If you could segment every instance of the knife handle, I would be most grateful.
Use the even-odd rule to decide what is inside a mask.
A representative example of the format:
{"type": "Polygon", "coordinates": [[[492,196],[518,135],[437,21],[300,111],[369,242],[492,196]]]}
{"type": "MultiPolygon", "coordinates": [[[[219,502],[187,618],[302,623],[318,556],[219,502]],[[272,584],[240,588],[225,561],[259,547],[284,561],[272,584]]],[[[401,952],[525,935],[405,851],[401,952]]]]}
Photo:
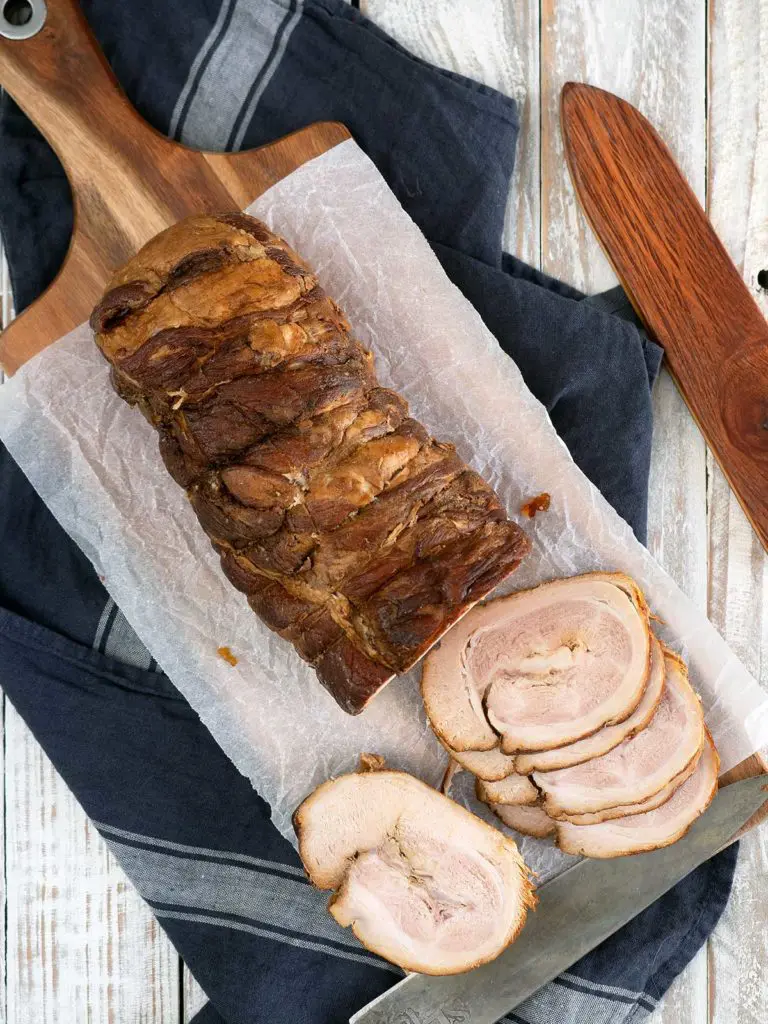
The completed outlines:
{"type": "Polygon", "coordinates": [[[610,93],[584,84],[567,83],[561,94],[561,120],[567,161],[574,185],[586,215],[649,335],[663,347],[669,371],[764,548],[768,549],[768,324],[672,157],[650,122],[627,102],[610,93]]]}

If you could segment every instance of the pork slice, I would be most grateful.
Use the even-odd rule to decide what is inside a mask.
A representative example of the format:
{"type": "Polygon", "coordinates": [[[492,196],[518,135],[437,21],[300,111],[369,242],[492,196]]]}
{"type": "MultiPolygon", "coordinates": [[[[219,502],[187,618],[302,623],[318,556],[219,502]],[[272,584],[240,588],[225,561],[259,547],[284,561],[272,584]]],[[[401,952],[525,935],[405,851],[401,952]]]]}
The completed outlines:
{"type": "Polygon", "coordinates": [[[476,793],[479,800],[491,806],[498,804],[513,805],[532,805],[539,802],[539,793],[528,776],[513,773],[501,780],[495,782],[478,779],[476,783],[476,793]]]}
{"type": "Polygon", "coordinates": [[[607,858],[644,852],[670,845],[682,837],[711,801],[717,789],[719,759],[711,737],[707,732],[702,755],[694,772],[685,783],[677,789],[670,799],[654,810],[589,825],[580,825],[564,822],[557,822],[557,843],[564,852],[596,858],[607,858]]]}
{"type": "Polygon", "coordinates": [[[684,770],[702,747],[704,732],[703,714],[700,701],[690,685],[684,663],[670,651],[665,651],[665,684],[661,700],[653,717],[646,728],[624,741],[605,755],[572,767],[548,772],[535,772],[532,778],[543,795],[545,808],[551,817],[589,813],[623,805],[637,804],[656,794],[684,770]]]}
{"type": "Polygon", "coordinates": [[[593,574],[549,584],[506,599],[506,607],[499,609],[499,621],[478,629],[466,657],[467,667],[486,691],[486,714],[491,725],[502,737],[502,750],[507,753],[552,749],[592,734],[605,725],[623,721],[635,710],[642,696],[649,670],[650,642],[647,614],[613,581],[593,574]]]}
{"type": "Polygon", "coordinates": [[[481,751],[454,751],[441,740],[454,761],[473,774],[479,779],[490,781],[498,781],[505,778],[515,771],[515,757],[503,754],[498,746],[489,750],[481,751]]]}
{"type": "Polygon", "coordinates": [[[545,838],[554,834],[556,829],[556,822],[548,816],[545,810],[539,805],[525,805],[493,804],[492,809],[505,825],[524,835],[531,836],[535,838],[545,838]]]}
{"type": "Polygon", "coordinates": [[[535,771],[549,771],[573,766],[608,752],[620,743],[645,727],[654,715],[662,696],[665,674],[663,651],[657,639],[651,637],[651,662],[647,683],[641,700],[634,712],[621,723],[606,726],[589,736],[566,746],[545,751],[521,752],[515,756],[515,770],[524,774],[529,774],[535,771]]]}
{"type": "Polygon", "coordinates": [[[694,772],[697,768],[703,752],[703,743],[702,749],[698,751],[687,766],[664,787],[647,799],[635,804],[628,804],[588,813],[562,816],[561,820],[581,825],[594,824],[616,818],[639,814],[657,808],[667,801],[694,772]]]}
{"type": "Polygon", "coordinates": [[[451,974],[465,971],[495,958],[518,934],[534,899],[527,872],[514,842],[441,794],[408,775],[384,770],[345,776],[324,784],[303,803],[293,818],[299,840],[299,852],[310,880],[319,888],[334,890],[328,909],[341,925],[351,928],[363,945],[407,970],[430,974],[451,974]]]}
{"type": "Polygon", "coordinates": [[[502,754],[550,749],[571,743],[630,716],[642,698],[649,672],[650,642],[647,607],[630,579],[597,573],[553,582],[491,601],[467,614],[426,659],[422,680],[422,695],[431,725],[443,742],[456,752],[491,751],[501,744],[502,754]]]}

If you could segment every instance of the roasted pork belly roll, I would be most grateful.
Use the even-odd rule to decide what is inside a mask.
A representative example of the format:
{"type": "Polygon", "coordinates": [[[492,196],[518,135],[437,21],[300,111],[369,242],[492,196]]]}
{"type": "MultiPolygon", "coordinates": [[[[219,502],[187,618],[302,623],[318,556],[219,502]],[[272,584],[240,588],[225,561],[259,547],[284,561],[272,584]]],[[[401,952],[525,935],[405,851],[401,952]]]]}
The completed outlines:
{"type": "Polygon", "coordinates": [[[323,784],[301,804],[293,817],[302,861],[313,885],[333,892],[328,909],[341,926],[350,927],[364,946],[407,970],[436,975],[460,973],[493,959],[517,936],[535,899],[528,873],[514,841],[412,776],[396,771],[378,770],[346,775],[323,784]]]}
{"type": "Polygon", "coordinates": [[[91,318],[97,344],[112,367],[112,382],[123,399],[139,408],[159,433],[160,454],[173,479],[184,488],[198,518],[222,560],[222,569],[265,622],[293,644],[344,710],[356,714],[394,675],[408,670],[467,609],[488,594],[514,570],[530,546],[525,534],[506,515],[492,489],[459,458],[452,444],[437,440],[409,415],[406,400],[377,383],[372,355],[354,337],[341,309],[321,288],[314,273],[284,241],[256,219],[237,213],[191,217],[156,236],[115,274],[91,318]]]}

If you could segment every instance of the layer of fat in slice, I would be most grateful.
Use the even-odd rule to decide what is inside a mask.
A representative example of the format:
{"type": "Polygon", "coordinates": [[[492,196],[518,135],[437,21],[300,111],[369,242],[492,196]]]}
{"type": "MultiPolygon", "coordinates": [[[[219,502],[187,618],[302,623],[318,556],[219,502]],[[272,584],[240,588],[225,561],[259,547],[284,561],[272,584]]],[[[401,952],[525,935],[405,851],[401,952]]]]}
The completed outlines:
{"type": "Polygon", "coordinates": [[[555,581],[493,602],[483,608],[486,618],[480,621],[463,653],[464,674],[477,692],[483,693],[488,722],[500,736],[503,753],[547,750],[567,745],[592,734],[604,726],[623,721],[639,706],[649,673],[650,639],[647,608],[630,580],[619,586],[615,574],[593,574],[555,581]]]}
{"type": "Polygon", "coordinates": [[[665,650],[665,684],[661,700],[653,717],[646,728],[623,742],[605,755],[572,767],[554,771],[534,773],[533,780],[542,793],[546,811],[554,819],[564,815],[584,814],[624,805],[637,804],[656,794],[684,770],[702,747],[704,731],[703,713],[699,699],[688,682],[685,666],[677,656],[665,650]]]}
{"type": "Polygon", "coordinates": [[[600,811],[574,815],[564,814],[560,820],[582,825],[599,823],[599,822],[646,812],[654,809],[666,802],[695,771],[703,751],[703,744],[701,749],[691,760],[681,773],[658,792],[640,803],[623,805],[605,809],[600,811]]]}
{"type": "Polygon", "coordinates": [[[645,852],[672,844],[682,837],[701,813],[707,808],[717,789],[719,759],[711,736],[706,732],[704,748],[696,769],[686,782],[661,806],[648,812],[588,825],[577,825],[566,822],[557,822],[557,843],[564,852],[596,858],[607,858],[645,852]]]}
{"type": "Polygon", "coordinates": [[[556,823],[547,815],[545,810],[539,805],[520,805],[494,804],[491,809],[506,825],[522,834],[538,838],[544,838],[554,834],[556,823]]]}
{"type": "Polygon", "coordinates": [[[498,781],[505,778],[515,771],[515,757],[503,754],[498,746],[494,749],[483,751],[455,751],[446,747],[452,758],[464,768],[477,777],[489,781],[498,781]]]}
{"type": "MultiPolygon", "coordinates": [[[[483,706],[483,693],[465,669],[466,648],[471,642],[477,623],[488,618],[488,610],[495,602],[477,606],[461,619],[426,657],[423,662],[421,684],[422,696],[427,716],[434,731],[443,744],[455,755],[480,751],[493,754],[499,747],[499,737],[489,725],[483,706]]],[[[471,771],[470,766],[460,762],[471,771]]]]}
{"type": "Polygon", "coordinates": [[[527,775],[511,774],[503,779],[495,782],[478,779],[476,783],[476,793],[479,800],[490,805],[498,804],[513,805],[529,805],[537,803],[540,794],[527,775]]]}
{"type": "Polygon", "coordinates": [[[495,958],[518,934],[535,899],[526,868],[513,841],[435,790],[405,773],[384,770],[344,776],[321,785],[299,808],[293,818],[299,841],[299,852],[310,880],[319,888],[335,890],[328,908],[340,925],[349,926],[364,946],[407,970],[431,974],[456,974],[495,958]]]}
{"type": "Polygon", "coordinates": [[[652,635],[650,669],[647,682],[640,702],[634,712],[621,723],[606,726],[589,736],[568,745],[550,750],[517,754],[514,758],[515,771],[527,774],[537,771],[550,771],[579,764],[610,751],[625,739],[635,734],[645,727],[653,717],[662,695],[665,675],[663,653],[659,641],[652,635]]]}

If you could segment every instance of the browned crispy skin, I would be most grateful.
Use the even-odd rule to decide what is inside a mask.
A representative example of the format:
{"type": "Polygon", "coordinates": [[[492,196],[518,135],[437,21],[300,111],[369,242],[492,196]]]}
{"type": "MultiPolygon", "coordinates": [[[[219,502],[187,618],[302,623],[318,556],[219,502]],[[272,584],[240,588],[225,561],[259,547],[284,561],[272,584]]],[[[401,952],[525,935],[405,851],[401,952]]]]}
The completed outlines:
{"type": "Polygon", "coordinates": [[[344,709],[356,714],[394,674],[407,670],[469,606],[487,594],[515,568],[530,546],[521,530],[507,519],[492,489],[462,462],[452,445],[437,441],[409,415],[406,401],[377,383],[371,355],[352,337],[344,313],[323,291],[307,264],[264,225],[244,214],[193,217],[158,235],[116,274],[90,319],[98,345],[111,364],[113,386],[126,401],[137,406],[158,431],[160,453],[169,472],[184,490],[220,557],[225,574],[270,628],[292,643],[344,709]]]}

